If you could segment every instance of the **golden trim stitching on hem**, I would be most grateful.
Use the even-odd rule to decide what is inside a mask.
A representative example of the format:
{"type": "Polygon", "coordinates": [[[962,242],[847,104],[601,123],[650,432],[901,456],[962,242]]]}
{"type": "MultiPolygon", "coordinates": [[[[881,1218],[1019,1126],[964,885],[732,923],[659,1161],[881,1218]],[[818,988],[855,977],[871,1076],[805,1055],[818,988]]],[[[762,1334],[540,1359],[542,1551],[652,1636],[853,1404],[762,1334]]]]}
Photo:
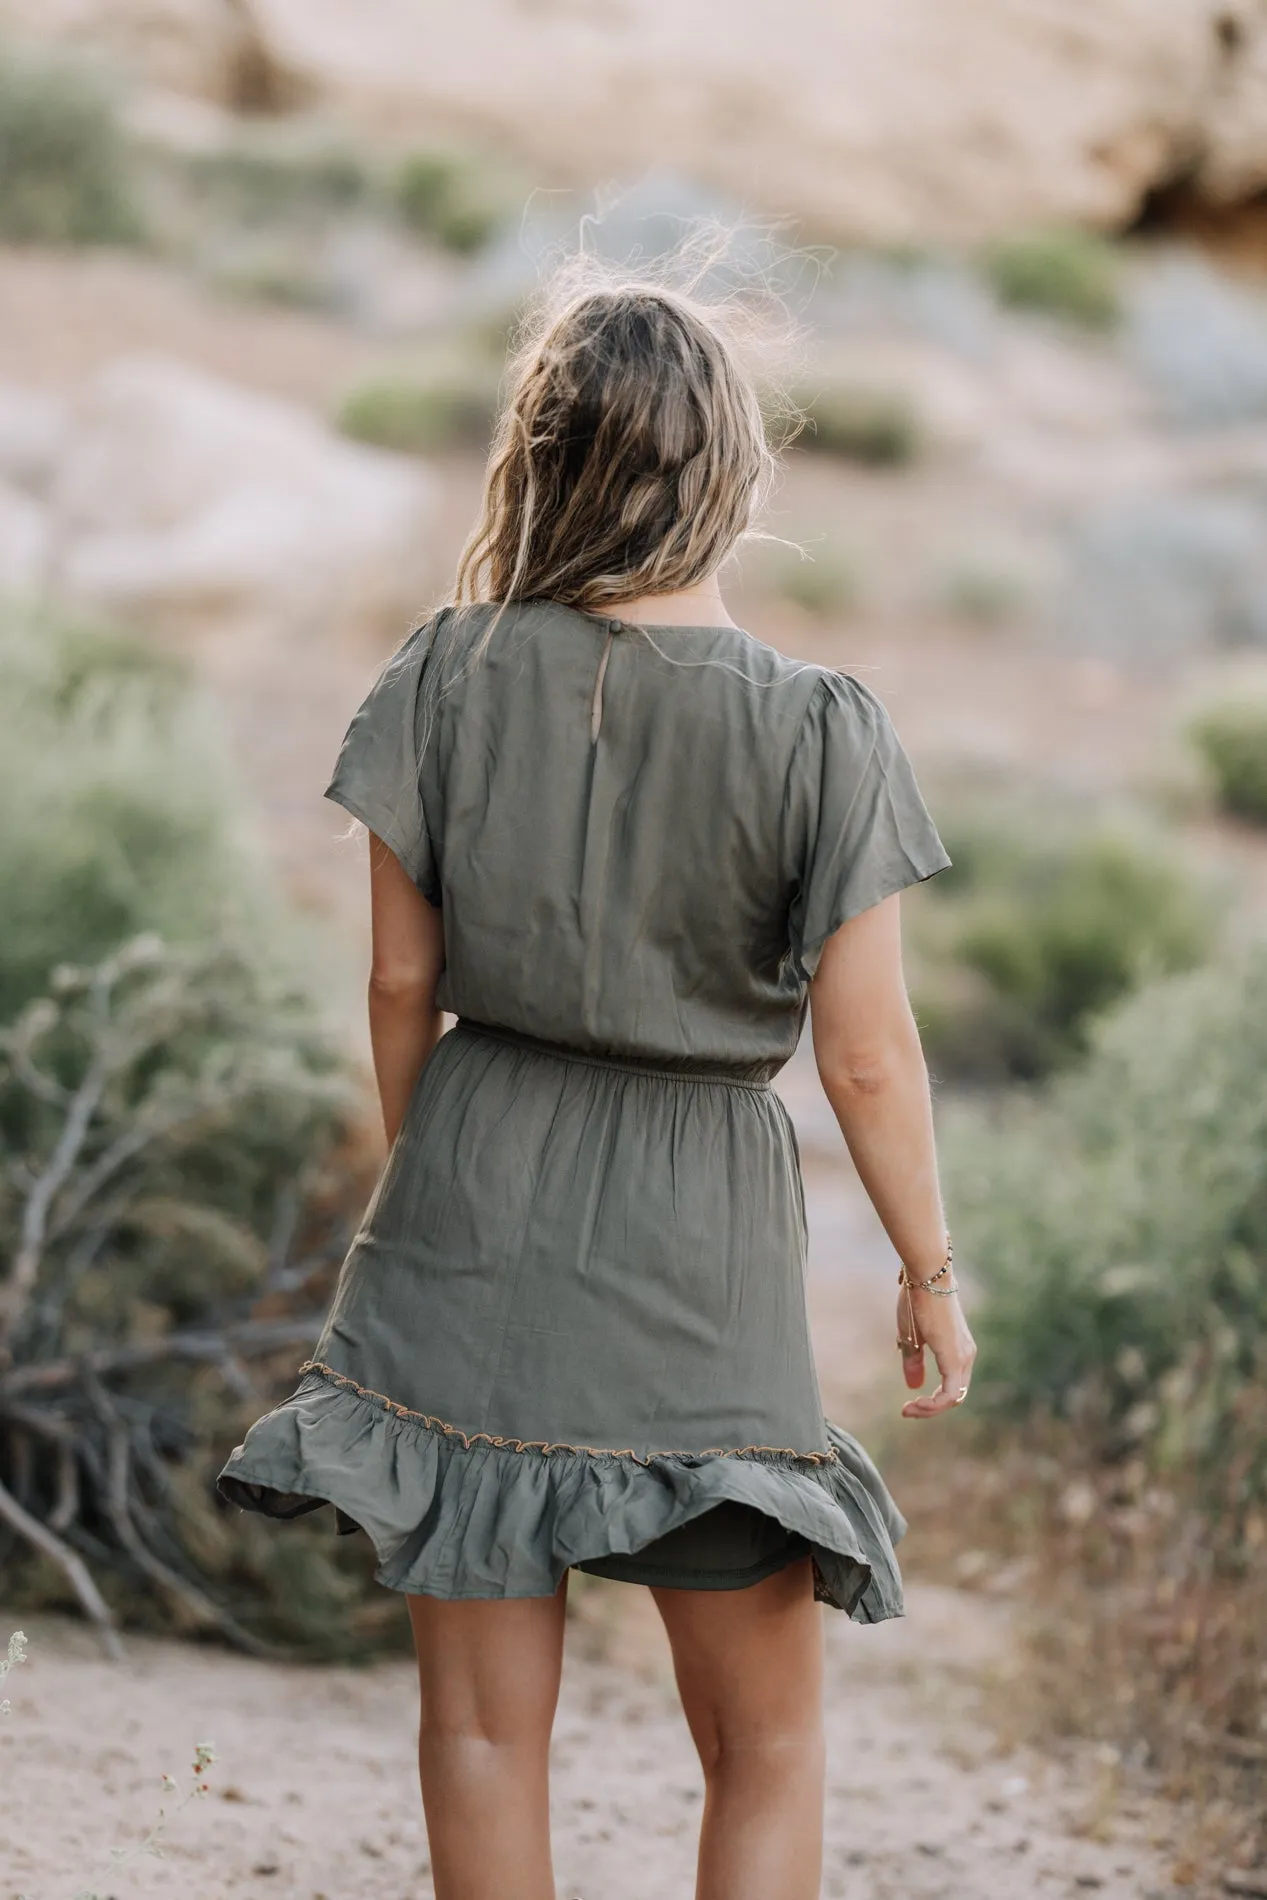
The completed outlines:
{"type": "Polygon", "coordinates": [[[519,1452],[562,1453],[627,1459],[644,1466],[662,1459],[687,1457],[728,1458],[765,1455],[787,1458],[814,1465],[833,1464],[838,1461],[835,1450],[805,1452],[791,1448],[757,1445],[734,1448],[710,1448],[700,1451],[663,1451],[641,1455],[631,1449],[618,1449],[537,1441],[524,1441],[481,1432],[469,1434],[442,1419],[413,1410],[335,1370],[323,1361],[309,1360],[299,1366],[299,1374],[315,1373],[336,1385],[351,1390],[361,1398],[376,1401],[393,1414],[459,1440],[466,1450],[477,1444],[519,1452]]]}

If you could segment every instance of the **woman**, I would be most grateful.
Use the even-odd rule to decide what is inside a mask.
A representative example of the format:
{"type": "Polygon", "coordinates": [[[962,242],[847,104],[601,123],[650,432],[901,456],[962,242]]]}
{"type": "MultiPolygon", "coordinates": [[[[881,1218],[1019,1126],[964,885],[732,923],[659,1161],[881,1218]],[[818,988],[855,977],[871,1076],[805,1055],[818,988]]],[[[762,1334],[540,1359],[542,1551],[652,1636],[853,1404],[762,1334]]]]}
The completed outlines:
{"type": "Polygon", "coordinates": [[[369,1019],[389,1157],[296,1393],[253,1427],[219,1480],[226,1498],[281,1518],[333,1503],[340,1527],[371,1534],[383,1583],[407,1593],[421,1678],[420,1775],[438,1900],[553,1900],[546,1779],[570,1568],[650,1585],[664,1621],[706,1782],[697,1900],[808,1900],[819,1891],[822,1785],[820,1601],[872,1622],[902,1613],[893,1545],[906,1526],[862,1447],[823,1417],[806,1328],[804,1209],[795,1136],[771,1079],[794,1051],[809,1008],[819,1073],[859,1173],[903,1264],[898,1329],[907,1386],[922,1388],[927,1344],[942,1378],[903,1411],[935,1418],[965,1398],[974,1348],[955,1295],[934,1155],[927,1076],[902,977],[897,893],[949,863],[881,702],[852,677],[789,661],[734,625],[717,574],[748,526],[768,458],[757,399],[713,317],[685,298],[639,284],[573,294],[524,345],[490,461],[482,515],[460,564],[456,597],[394,656],[351,723],[328,794],[369,827],[373,932],[369,1019]]]}

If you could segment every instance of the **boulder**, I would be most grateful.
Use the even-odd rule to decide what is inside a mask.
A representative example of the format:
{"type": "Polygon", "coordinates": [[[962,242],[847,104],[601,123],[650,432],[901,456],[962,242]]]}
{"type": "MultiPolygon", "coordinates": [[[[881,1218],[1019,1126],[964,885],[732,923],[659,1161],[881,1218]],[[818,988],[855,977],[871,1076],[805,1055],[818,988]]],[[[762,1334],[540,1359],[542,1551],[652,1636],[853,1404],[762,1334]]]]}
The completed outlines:
{"type": "Polygon", "coordinates": [[[6,482],[0,481],[0,594],[23,596],[41,592],[47,577],[51,546],[51,537],[47,512],[28,496],[6,482]]]}
{"type": "Polygon", "coordinates": [[[68,406],[62,398],[15,385],[0,385],[0,479],[37,494],[46,491],[67,442],[69,422],[68,406]]]}
{"type": "Polygon", "coordinates": [[[468,0],[460,7],[421,6],[410,0],[93,0],[5,0],[12,25],[106,48],[157,83],[255,109],[308,97],[401,141],[433,143],[451,134],[474,136],[539,163],[548,182],[636,177],[663,162],[759,208],[809,220],[820,229],[871,239],[970,238],[1049,222],[1129,226],[1150,193],[1176,181],[1215,205],[1247,200],[1267,187],[1267,9],[1262,0],[1064,0],[786,0],[776,12],[761,0],[648,0],[589,9],[558,0],[468,0]]]}
{"type": "Polygon", "coordinates": [[[422,557],[436,503],[435,477],[411,460],[346,442],[308,412],[160,356],[140,355],[115,360],[84,389],[50,495],[59,549],[54,583],[71,598],[161,621],[233,614],[316,628],[365,620],[375,624],[408,610],[420,594],[422,557]]]}
{"type": "Polygon", "coordinates": [[[4,27],[28,40],[47,36],[67,43],[74,49],[99,49],[113,64],[139,74],[152,83],[245,110],[271,109],[296,102],[300,90],[293,78],[277,68],[257,27],[251,0],[3,0],[4,27]]]}

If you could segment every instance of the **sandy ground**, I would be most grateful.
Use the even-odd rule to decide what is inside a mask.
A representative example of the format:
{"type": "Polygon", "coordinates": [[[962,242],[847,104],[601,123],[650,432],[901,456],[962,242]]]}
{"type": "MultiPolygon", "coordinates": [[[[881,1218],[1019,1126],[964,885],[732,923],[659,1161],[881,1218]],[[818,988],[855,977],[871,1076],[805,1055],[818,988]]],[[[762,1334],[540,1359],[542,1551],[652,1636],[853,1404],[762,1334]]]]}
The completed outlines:
{"type": "MultiPolygon", "coordinates": [[[[144,1858],[96,1876],[95,1894],[210,1900],[250,1894],[285,1900],[423,1900],[433,1892],[413,1770],[414,1680],[406,1662],[363,1670],[285,1668],[156,1640],[131,1638],[121,1667],[101,1661],[83,1629],[48,1619],[31,1624],[32,1660],[12,1678],[13,1713],[0,1730],[0,1778],[4,1815],[0,1896],[45,1900],[70,1894],[109,1860],[109,1849],[140,1841],[157,1816],[163,1771],[187,1785],[191,1745],[211,1739],[218,1750],[208,1795],[173,1820],[163,1861],[144,1858]]],[[[932,1900],[951,1895],[987,1900],[1096,1891],[1107,1900],[1133,1900],[1169,1889],[1166,1816],[1123,1797],[1107,1799],[1104,1767],[1000,1752],[976,1710],[982,1668],[994,1665],[1007,1633],[998,1604],[930,1586],[912,1589],[907,1619],[869,1630],[829,1617],[829,1793],[824,1894],[830,1900],[932,1900]]],[[[702,1787],[649,1597],[637,1588],[596,1584],[584,1592],[570,1646],[553,1762],[556,1857],[560,1900],[665,1900],[689,1894],[702,1787]]]]}

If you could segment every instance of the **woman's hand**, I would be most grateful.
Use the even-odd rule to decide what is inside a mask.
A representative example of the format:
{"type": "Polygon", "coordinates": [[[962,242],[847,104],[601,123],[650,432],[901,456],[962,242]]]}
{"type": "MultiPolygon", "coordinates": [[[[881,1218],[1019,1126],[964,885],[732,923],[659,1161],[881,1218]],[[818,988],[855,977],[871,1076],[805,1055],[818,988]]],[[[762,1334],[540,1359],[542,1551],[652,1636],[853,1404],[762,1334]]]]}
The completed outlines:
{"type": "Polygon", "coordinates": [[[903,1418],[931,1418],[962,1403],[966,1399],[977,1348],[956,1295],[944,1296],[902,1286],[898,1292],[897,1331],[902,1350],[903,1373],[908,1387],[917,1391],[926,1381],[925,1346],[931,1351],[941,1378],[936,1390],[909,1401],[901,1408],[903,1418]]]}

